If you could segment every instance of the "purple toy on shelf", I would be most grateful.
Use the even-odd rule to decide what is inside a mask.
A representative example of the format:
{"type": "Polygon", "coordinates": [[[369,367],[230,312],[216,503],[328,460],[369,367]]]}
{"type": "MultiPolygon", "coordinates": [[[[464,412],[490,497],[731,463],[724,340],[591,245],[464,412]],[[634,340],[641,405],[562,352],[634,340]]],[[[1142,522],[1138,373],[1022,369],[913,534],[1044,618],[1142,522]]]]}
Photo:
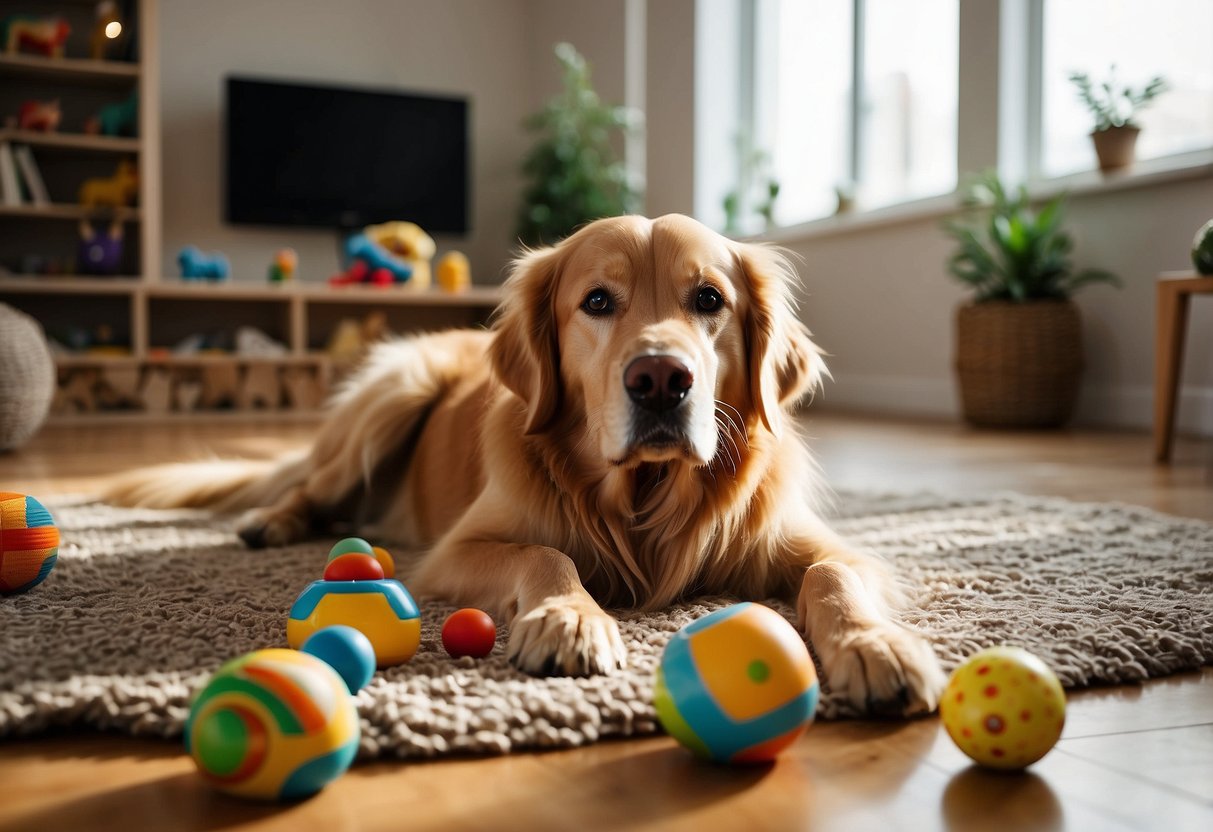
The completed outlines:
{"type": "Polygon", "coordinates": [[[81,274],[94,275],[113,275],[118,273],[123,253],[123,230],[120,220],[115,219],[106,230],[98,232],[88,220],[82,221],[80,227],[80,240],[77,252],[77,268],[81,274]]]}

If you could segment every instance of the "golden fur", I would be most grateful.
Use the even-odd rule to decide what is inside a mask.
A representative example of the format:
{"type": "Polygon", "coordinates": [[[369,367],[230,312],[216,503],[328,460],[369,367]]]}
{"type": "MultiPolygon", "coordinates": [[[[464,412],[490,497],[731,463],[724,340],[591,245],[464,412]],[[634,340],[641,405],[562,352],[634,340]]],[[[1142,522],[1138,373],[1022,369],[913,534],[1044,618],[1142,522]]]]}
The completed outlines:
{"type": "Polygon", "coordinates": [[[594,222],[556,246],[527,253],[516,262],[491,332],[458,331],[401,340],[379,347],[338,395],[310,453],[276,465],[212,463],[133,473],[109,493],[113,501],[156,506],[205,505],[248,510],[238,531],[251,546],[284,545],[340,520],[368,525],[385,538],[430,550],[408,581],[415,592],[485,609],[511,626],[508,656],[529,673],[603,674],[627,662],[617,626],[600,604],[654,609],[695,594],[724,593],[751,599],[797,597],[800,627],[816,648],[832,688],[845,692],[857,710],[913,714],[934,709],[944,680],[929,645],[893,621],[887,610],[897,597],[882,562],[837,538],[820,518],[813,500],[818,474],[788,412],[817,383],[825,370],[819,352],[791,308],[795,275],[785,258],[770,248],[729,241],[686,217],[672,215],[653,220],[630,216],[594,222]],[[676,422],[676,441],[638,439],[638,412],[624,385],[625,368],[639,356],[669,356],[695,378],[676,410],[648,418],[676,422]],[[585,307],[592,292],[613,299],[609,314],[593,314],[585,307]],[[696,305],[704,290],[719,294],[720,308],[706,313],[696,305]]]}

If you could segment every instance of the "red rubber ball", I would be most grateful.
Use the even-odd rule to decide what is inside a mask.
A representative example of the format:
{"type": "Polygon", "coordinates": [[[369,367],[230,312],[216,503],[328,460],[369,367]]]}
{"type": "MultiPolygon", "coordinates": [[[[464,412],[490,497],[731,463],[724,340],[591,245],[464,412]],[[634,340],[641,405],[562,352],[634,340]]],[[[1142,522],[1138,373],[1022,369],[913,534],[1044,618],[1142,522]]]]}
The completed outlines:
{"type": "Polygon", "coordinates": [[[479,609],[466,608],[457,611],[447,618],[443,626],[441,635],[443,646],[452,657],[470,656],[474,658],[484,658],[492,651],[496,638],[496,629],[493,621],[489,615],[479,609]]]}
{"type": "Polygon", "coordinates": [[[362,553],[346,553],[338,556],[328,563],[323,574],[323,580],[328,581],[382,580],[385,576],[383,567],[374,556],[362,553]]]}

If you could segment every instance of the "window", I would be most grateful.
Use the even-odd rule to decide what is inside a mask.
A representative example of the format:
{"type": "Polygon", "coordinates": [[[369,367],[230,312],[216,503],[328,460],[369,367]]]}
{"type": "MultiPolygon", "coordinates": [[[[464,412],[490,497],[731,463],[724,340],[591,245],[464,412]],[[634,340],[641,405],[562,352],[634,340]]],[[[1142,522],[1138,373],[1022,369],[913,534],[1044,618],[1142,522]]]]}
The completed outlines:
{"type": "Polygon", "coordinates": [[[781,187],[774,208],[774,225],[786,226],[833,214],[838,204],[837,188],[853,191],[859,207],[870,208],[953,191],[957,182],[958,0],[700,0],[697,55],[700,90],[711,98],[711,107],[700,107],[697,189],[707,188],[698,201],[697,211],[708,223],[724,219],[719,205],[727,192],[742,192],[735,231],[750,232],[762,229],[761,206],[769,179],[781,187]],[[862,96],[855,96],[855,76],[862,78],[862,96]],[[732,88],[724,76],[732,72],[732,88]]]}
{"type": "Polygon", "coordinates": [[[1157,158],[1213,146],[1213,4],[1209,0],[1043,0],[1040,160],[1036,166],[1037,176],[1052,177],[1095,168],[1094,154],[1089,137],[1093,121],[1068,78],[1071,71],[1088,71],[1094,80],[1103,81],[1113,64],[1118,82],[1139,87],[1158,74],[1165,76],[1171,89],[1149,104],[1135,120],[1143,127],[1137,146],[1137,159],[1157,158]]]}

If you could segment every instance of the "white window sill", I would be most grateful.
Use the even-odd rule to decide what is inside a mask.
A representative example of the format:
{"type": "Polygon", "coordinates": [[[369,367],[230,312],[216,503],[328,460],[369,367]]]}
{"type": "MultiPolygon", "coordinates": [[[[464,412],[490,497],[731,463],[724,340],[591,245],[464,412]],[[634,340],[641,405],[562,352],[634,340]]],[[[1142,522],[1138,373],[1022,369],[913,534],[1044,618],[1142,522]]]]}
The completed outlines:
{"type": "MultiPolygon", "coordinates": [[[[1028,183],[1029,196],[1035,201],[1048,199],[1064,192],[1073,197],[1107,193],[1186,180],[1213,177],[1213,149],[1139,162],[1126,172],[1103,174],[1096,170],[1028,183]]],[[[745,238],[752,241],[786,244],[817,238],[833,236],[915,221],[944,217],[961,211],[960,198],[957,192],[867,210],[860,210],[778,228],[745,238]]]]}

